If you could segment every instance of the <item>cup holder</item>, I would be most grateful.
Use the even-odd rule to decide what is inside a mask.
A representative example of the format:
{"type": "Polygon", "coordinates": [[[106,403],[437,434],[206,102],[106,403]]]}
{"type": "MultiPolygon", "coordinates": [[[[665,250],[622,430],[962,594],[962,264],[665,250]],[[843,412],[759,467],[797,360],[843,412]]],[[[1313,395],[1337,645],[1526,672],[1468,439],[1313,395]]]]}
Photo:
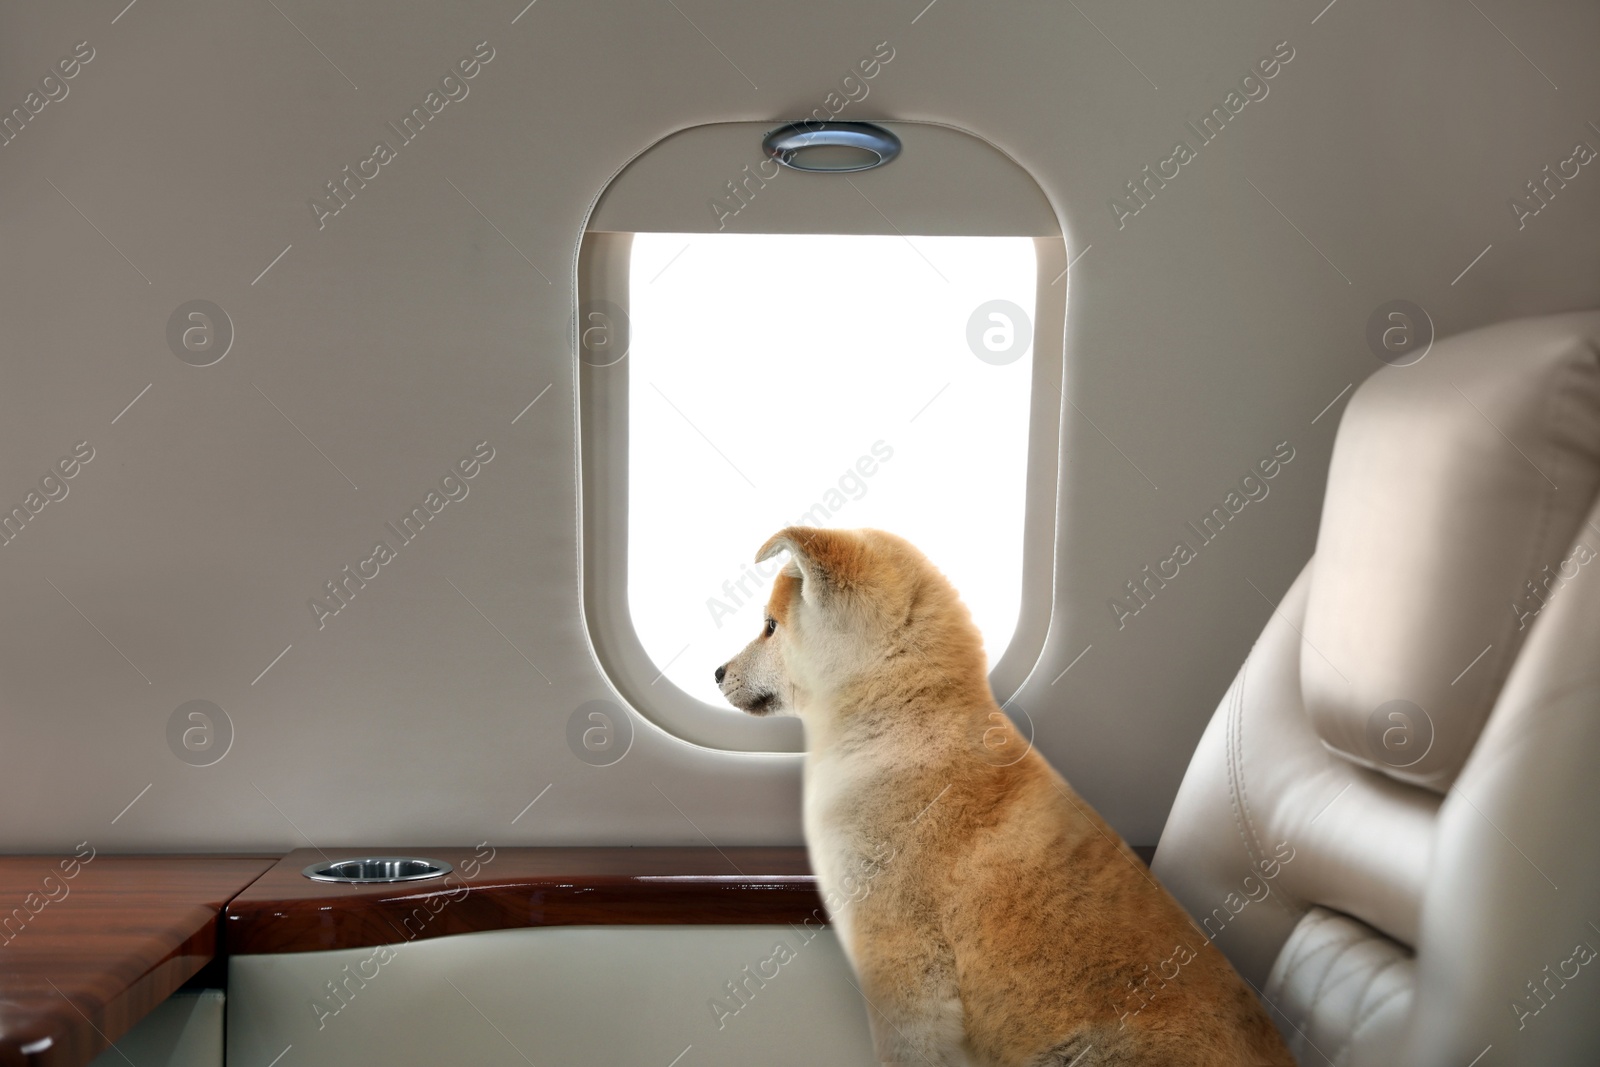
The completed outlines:
{"type": "Polygon", "coordinates": [[[302,876],[315,881],[354,884],[366,884],[414,881],[444,876],[454,869],[448,862],[423,858],[402,856],[372,856],[317,863],[303,869],[302,876]]]}

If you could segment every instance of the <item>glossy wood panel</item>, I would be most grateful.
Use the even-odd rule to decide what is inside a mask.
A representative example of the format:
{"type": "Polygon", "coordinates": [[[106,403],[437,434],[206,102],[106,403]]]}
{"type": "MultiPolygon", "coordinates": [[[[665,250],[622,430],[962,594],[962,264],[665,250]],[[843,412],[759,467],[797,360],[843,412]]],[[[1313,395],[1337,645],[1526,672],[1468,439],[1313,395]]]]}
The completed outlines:
{"type": "Polygon", "coordinates": [[[483,848],[329,851],[326,858],[404,854],[444,860],[456,868],[450,875],[425,881],[358,886],[310,881],[300,871],[325,856],[315,850],[295,850],[229,904],[224,921],[226,949],[230,954],[290,952],[369,946],[464,933],[535,926],[602,924],[690,924],[798,922],[813,914],[825,919],[803,847],[649,847],[483,848]]]}
{"type": "Polygon", "coordinates": [[[0,856],[0,1067],[80,1067],[108,1046],[212,959],[218,944],[218,918],[226,901],[274,863],[272,857],[95,856],[89,848],[74,856],[0,856]]]}
{"type": "Polygon", "coordinates": [[[445,877],[422,881],[359,886],[314,882],[302,876],[301,869],[318,860],[396,853],[392,850],[295,851],[228,904],[224,925],[228,954],[279,953],[373,946],[447,935],[534,926],[606,924],[718,924],[826,922],[826,915],[803,847],[768,847],[530,848],[424,848],[398,853],[448,861],[456,869],[445,877]]]}

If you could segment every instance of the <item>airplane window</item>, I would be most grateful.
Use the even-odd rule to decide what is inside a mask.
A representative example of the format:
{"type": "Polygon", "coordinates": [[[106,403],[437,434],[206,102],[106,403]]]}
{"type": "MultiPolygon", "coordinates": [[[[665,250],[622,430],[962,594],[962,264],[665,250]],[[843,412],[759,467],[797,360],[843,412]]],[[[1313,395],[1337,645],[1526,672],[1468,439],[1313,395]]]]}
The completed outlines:
{"type": "Polygon", "coordinates": [[[1017,628],[1021,593],[1038,255],[1029,237],[639,233],[633,237],[629,275],[627,599],[642,647],[664,677],[689,694],[721,707],[711,670],[755,635],[778,560],[752,564],[755,549],[783,525],[878,526],[908,537],[940,565],[961,591],[983,635],[992,668],[1017,628]]]}

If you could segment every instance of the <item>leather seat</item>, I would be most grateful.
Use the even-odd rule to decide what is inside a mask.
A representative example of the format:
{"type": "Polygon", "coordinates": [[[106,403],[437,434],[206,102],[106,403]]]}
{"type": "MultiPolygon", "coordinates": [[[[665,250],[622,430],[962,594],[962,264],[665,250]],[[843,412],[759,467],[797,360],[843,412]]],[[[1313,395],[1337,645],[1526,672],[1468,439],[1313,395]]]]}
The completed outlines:
{"type": "Polygon", "coordinates": [[[1452,1067],[1600,1065],[1600,631],[1600,313],[1585,312],[1507,322],[1440,341],[1413,366],[1385,366],[1355,390],[1342,419],[1333,451],[1316,551],[1279,604],[1204,733],[1161,837],[1152,868],[1264,998],[1302,1065],[1452,1067]]]}

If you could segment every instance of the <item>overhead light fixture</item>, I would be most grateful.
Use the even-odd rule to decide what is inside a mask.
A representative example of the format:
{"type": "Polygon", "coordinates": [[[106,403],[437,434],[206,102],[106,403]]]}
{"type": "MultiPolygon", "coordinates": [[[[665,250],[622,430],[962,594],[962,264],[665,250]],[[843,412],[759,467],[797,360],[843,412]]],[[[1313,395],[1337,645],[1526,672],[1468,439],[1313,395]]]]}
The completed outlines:
{"type": "Polygon", "coordinates": [[[878,125],[862,122],[818,122],[810,120],[790,123],[770,131],[763,139],[763,148],[767,155],[789,169],[818,173],[845,173],[869,170],[889,162],[901,152],[901,141],[894,133],[878,125]]]}

